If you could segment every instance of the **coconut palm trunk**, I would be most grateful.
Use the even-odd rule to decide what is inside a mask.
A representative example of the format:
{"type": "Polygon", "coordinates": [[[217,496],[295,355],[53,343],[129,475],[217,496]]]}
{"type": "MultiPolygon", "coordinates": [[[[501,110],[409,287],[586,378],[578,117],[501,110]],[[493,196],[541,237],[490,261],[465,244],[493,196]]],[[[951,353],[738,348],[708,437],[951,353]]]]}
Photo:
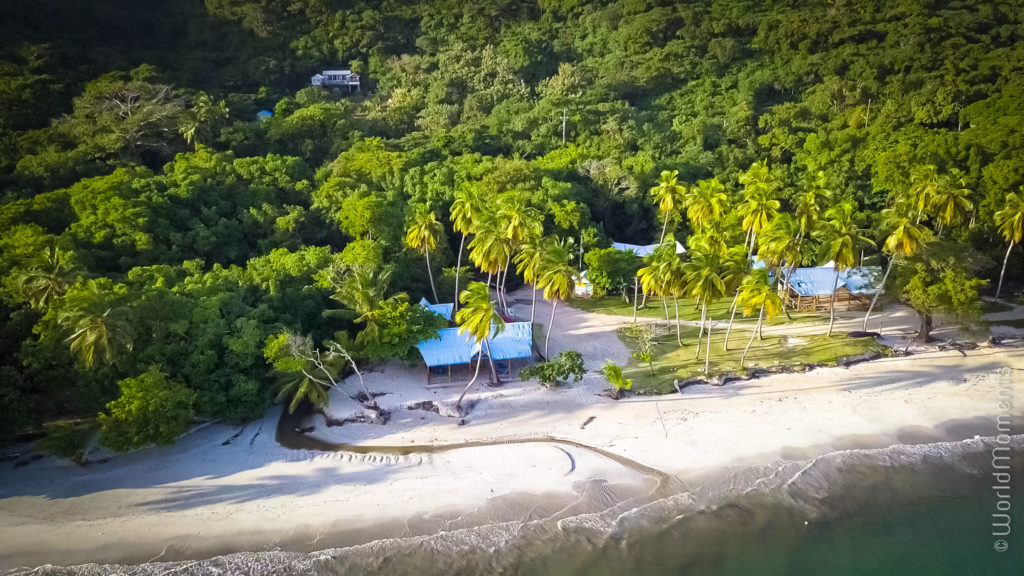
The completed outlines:
{"type": "Polygon", "coordinates": [[[839,270],[835,270],[835,277],[830,300],[830,321],[828,330],[826,335],[831,336],[834,327],[835,315],[836,289],[837,290],[839,278],[839,270]]]}
{"type": "Polygon", "coordinates": [[[429,279],[432,292],[434,299],[435,304],[439,302],[437,295],[431,268],[430,261],[430,257],[429,248],[424,244],[424,250],[429,279]]]}
{"type": "Polygon", "coordinates": [[[633,323],[635,324],[637,320],[637,309],[638,301],[637,303],[638,293],[638,279],[634,277],[634,288],[633,311],[633,323]]]}
{"type": "Polygon", "coordinates": [[[511,249],[507,256],[505,266],[505,270],[504,274],[502,278],[502,288],[501,286],[503,308],[507,316],[509,313],[508,307],[506,290],[507,278],[511,260],[511,249]]]}
{"type": "Polygon", "coordinates": [[[681,334],[681,328],[680,324],[679,315],[678,299],[674,297],[675,319],[677,338],[677,344],[682,347],[681,334]]]}
{"type": "Polygon", "coordinates": [[[663,229],[659,243],[659,244],[663,244],[666,236],[667,228],[667,224],[669,216],[669,212],[670,211],[666,210],[663,225],[663,229]]]}
{"type": "Polygon", "coordinates": [[[744,352],[741,358],[740,367],[742,368],[744,364],[746,356],[753,341],[760,328],[760,326],[763,321],[764,308],[765,306],[763,301],[759,313],[758,321],[744,350],[744,352]]]}
{"type": "Polygon", "coordinates": [[[454,322],[455,314],[458,310],[459,302],[459,280],[461,265],[461,260],[465,243],[466,235],[462,233],[457,260],[454,289],[454,305],[451,320],[454,322]]]}
{"type": "Polygon", "coordinates": [[[728,344],[729,338],[733,324],[736,311],[738,306],[737,306],[739,291],[737,291],[730,307],[731,309],[730,318],[726,334],[724,340],[724,351],[728,351],[728,344]]]}
{"type": "Polygon", "coordinates": [[[487,353],[492,380],[496,384],[500,384],[501,381],[496,369],[489,344],[489,339],[485,339],[483,342],[483,348],[487,353]]]}
{"type": "Polygon", "coordinates": [[[477,380],[483,356],[482,348],[479,354],[475,371],[473,377],[464,389],[457,401],[455,405],[456,409],[461,412],[461,404],[465,396],[477,380]]]}
{"type": "Polygon", "coordinates": [[[535,321],[535,317],[537,297],[537,289],[534,285],[531,290],[532,294],[531,314],[530,319],[531,324],[535,321]]]}
{"type": "Polygon", "coordinates": [[[697,343],[696,350],[695,359],[699,359],[701,344],[701,339],[703,335],[704,331],[704,321],[706,317],[706,310],[707,306],[706,301],[702,304],[701,313],[700,328],[697,339],[697,343]]]}
{"type": "Polygon", "coordinates": [[[712,320],[709,315],[707,319],[708,326],[707,329],[707,342],[705,354],[706,356],[705,371],[705,375],[709,374],[710,353],[711,349],[710,343],[711,339],[712,324],[712,320]]]}
{"type": "Polygon", "coordinates": [[[544,355],[546,361],[550,358],[549,353],[549,347],[550,337],[553,330],[553,325],[557,303],[559,299],[555,298],[551,300],[552,304],[552,308],[549,323],[545,337],[545,348],[544,355]]]}
{"type": "Polygon", "coordinates": [[[1008,259],[1011,251],[1015,244],[1014,240],[1011,240],[1008,248],[1005,255],[995,295],[995,299],[998,300],[1000,295],[1004,277],[1005,271],[1007,267],[1008,259]]]}
{"type": "Polygon", "coordinates": [[[895,261],[895,257],[891,257],[880,284],[872,299],[863,321],[863,330],[867,332],[867,326],[869,318],[880,296],[884,290],[885,284],[893,267],[895,261]]]}

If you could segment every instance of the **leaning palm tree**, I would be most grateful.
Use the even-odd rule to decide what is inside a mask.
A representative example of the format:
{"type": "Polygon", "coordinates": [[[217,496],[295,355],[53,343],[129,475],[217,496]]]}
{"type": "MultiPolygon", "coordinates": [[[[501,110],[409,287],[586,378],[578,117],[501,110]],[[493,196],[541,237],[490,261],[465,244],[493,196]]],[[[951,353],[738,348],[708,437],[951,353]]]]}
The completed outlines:
{"type": "Polygon", "coordinates": [[[443,227],[434,214],[425,203],[416,207],[406,230],[405,243],[411,248],[418,250],[423,250],[425,257],[430,284],[435,304],[438,300],[430,265],[430,250],[435,247],[438,240],[443,233],[443,227]]]}
{"type": "Polygon", "coordinates": [[[691,228],[696,231],[711,223],[721,219],[728,206],[728,198],[724,185],[716,178],[705,180],[699,180],[695,186],[690,187],[686,195],[687,216],[690,222],[691,228]]]}
{"type": "Polygon", "coordinates": [[[525,239],[515,257],[516,271],[523,276],[524,282],[531,285],[532,297],[530,323],[535,321],[537,287],[539,277],[541,257],[543,253],[543,238],[538,234],[525,239]]]}
{"type": "Polygon", "coordinates": [[[917,221],[907,206],[903,204],[898,205],[882,211],[882,229],[890,231],[883,243],[882,251],[889,255],[889,263],[865,315],[862,329],[866,331],[869,318],[880,296],[883,292],[888,278],[897,260],[902,260],[918,252],[930,236],[929,230],[917,221]]]}
{"type": "Polygon", "coordinates": [[[758,309],[758,319],[753,329],[740,361],[740,367],[742,367],[750,347],[755,337],[763,340],[763,325],[766,315],[769,320],[779,314],[782,308],[782,299],[772,285],[767,269],[757,269],[752,271],[743,281],[739,289],[740,298],[739,303],[744,309],[744,316],[748,316],[758,309]]]}
{"type": "Polygon", "coordinates": [[[474,220],[479,212],[476,198],[469,187],[465,187],[456,194],[450,209],[450,219],[453,224],[453,229],[461,235],[460,243],[457,257],[455,279],[453,315],[457,312],[459,304],[459,277],[461,269],[461,262],[467,235],[472,231],[474,220]]]}
{"type": "Polygon", "coordinates": [[[652,294],[662,299],[665,316],[665,320],[669,321],[669,313],[667,303],[667,298],[670,294],[670,286],[672,279],[672,270],[679,260],[674,248],[675,242],[672,237],[668,237],[668,242],[661,245],[645,258],[646,266],[638,270],[637,277],[645,298],[652,294]]]}
{"type": "Polygon", "coordinates": [[[569,243],[556,238],[550,239],[546,244],[541,259],[539,271],[538,287],[542,289],[544,298],[550,301],[552,305],[551,315],[545,338],[544,358],[549,358],[549,350],[550,336],[553,330],[555,314],[558,301],[567,299],[572,293],[579,272],[570,263],[572,254],[569,248],[569,243]]]}
{"type": "Polygon", "coordinates": [[[739,292],[739,287],[742,281],[751,269],[751,261],[746,255],[746,248],[738,245],[727,249],[722,261],[722,279],[726,287],[726,293],[733,293],[734,297],[730,307],[730,318],[723,344],[724,351],[728,351],[729,338],[738,306],[739,292]]]}
{"type": "Polygon", "coordinates": [[[91,280],[70,290],[62,301],[62,309],[57,318],[58,324],[72,332],[65,340],[70,346],[71,352],[81,360],[88,368],[99,361],[108,366],[116,363],[118,353],[123,350],[131,351],[133,343],[133,329],[127,308],[110,301],[112,296],[110,288],[95,280],[91,280]]]}
{"type": "Polygon", "coordinates": [[[682,205],[685,189],[677,180],[678,174],[678,170],[670,171],[661,171],[660,178],[658,184],[650,189],[651,193],[664,215],[663,229],[659,243],[664,243],[667,230],[667,225],[670,213],[682,205]]]}
{"type": "Polygon", "coordinates": [[[839,204],[828,210],[825,214],[826,220],[818,232],[822,242],[822,259],[832,261],[835,277],[831,293],[830,312],[830,321],[827,335],[830,336],[834,327],[836,291],[841,273],[855,265],[856,251],[860,245],[867,244],[875,245],[872,241],[864,235],[864,231],[858,225],[859,216],[856,204],[851,201],[839,204]]]}
{"type": "Polygon", "coordinates": [[[498,284],[499,299],[506,313],[508,312],[507,298],[505,289],[512,256],[526,239],[532,237],[539,237],[543,232],[543,220],[539,211],[527,204],[527,194],[521,191],[513,191],[503,194],[498,200],[498,217],[504,230],[505,239],[508,245],[506,257],[502,270],[502,276],[498,284]]]}
{"type": "Polygon", "coordinates": [[[1003,208],[994,214],[994,222],[1003,236],[1009,243],[1004,259],[995,296],[998,301],[1001,290],[1009,256],[1014,246],[1019,243],[1024,235],[1024,186],[1021,186],[1018,193],[1012,193],[1007,195],[1003,208]]]}
{"type": "Polygon", "coordinates": [[[966,186],[966,177],[960,170],[953,170],[950,174],[943,176],[932,198],[930,207],[934,214],[938,224],[937,237],[941,237],[944,229],[955,226],[963,222],[973,209],[973,204],[970,199],[971,192],[966,186]]]}
{"type": "Polygon", "coordinates": [[[499,273],[502,265],[507,259],[509,252],[509,245],[504,233],[501,221],[494,210],[483,210],[473,224],[473,238],[469,244],[469,251],[470,260],[483,272],[487,274],[487,285],[491,284],[491,278],[499,273]]]}
{"type": "Polygon", "coordinates": [[[45,308],[55,300],[64,295],[73,282],[76,275],[68,253],[61,250],[55,246],[50,246],[42,253],[36,257],[28,269],[17,277],[17,289],[21,296],[26,299],[31,307],[38,310],[45,308]]]}
{"type": "Polygon", "coordinates": [[[705,373],[708,374],[710,358],[710,344],[712,320],[708,311],[708,306],[716,299],[726,293],[726,284],[722,277],[722,253],[714,247],[703,241],[698,237],[691,241],[690,261],[683,266],[685,277],[686,289],[689,294],[701,307],[701,331],[698,336],[697,356],[699,359],[699,341],[706,322],[707,326],[707,343],[705,373]]]}
{"type": "Polygon", "coordinates": [[[493,337],[503,331],[505,325],[503,320],[495,310],[495,302],[491,300],[490,287],[486,284],[479,282],[471,282],[460,295],[460,299],[463,305],[456,316],[459,334],[468,334],[468,339],[473,339],[480,348],[477,354],[477,362],[473,377],[464,389],[455,405],[457,411],[462,412],[462,401],[477,379],[484,353],[490,358],[489,338],[493,337]]]}
{"type": "MultiPolygon", "coordinates": [[[[793,273],[803,262],[806,249],[809,239],[803,235],[803,226],[799,219],[795,218],[788,214],[784,213],[778,215],[765,229],[758,243],[759,255],[769,270],[775,270],[777,280],[781,277],[783,281],[782,290],[783,294],[788,293],[789,285],[789,279],[793,273]]],[[[783,310],[788,314],[784,299],[783,310]]]]}

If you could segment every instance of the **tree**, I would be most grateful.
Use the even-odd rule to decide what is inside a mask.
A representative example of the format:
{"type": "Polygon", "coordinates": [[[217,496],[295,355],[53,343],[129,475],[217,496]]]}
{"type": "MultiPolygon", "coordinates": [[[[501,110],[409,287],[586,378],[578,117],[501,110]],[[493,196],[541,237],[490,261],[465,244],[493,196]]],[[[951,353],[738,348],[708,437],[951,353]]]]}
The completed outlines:
{"type": "Polygon", "coordinates": [[[627,251],[611,248],[594,248],[587,252],[584,258],[587,265],[587,279],[593,287],[596,297],[605,293],[618,293],[625,297],[643,261],[632,251],[627,251]]]}
{"type": "Polygon", "coordinates": [[[896,262],[911,256],[918,252],[928,240],[930,236],[928,229],[917,221],[904,204],[882,211],[882,228],[891,230],[883,243],[883,252],[889,253],[889,261],[882,279],[865,315],[863,326],[863,330],[867,330],[868,320],[880,296],[884,292],[887,281],[896,262]]]}
{"type": "Polygon", "coordinates": [[[974,277],[974,271],[982,266],[985,259],[978,254],[965,251],[962,245],[953,243],[933,242],[909,258],[906,265],[899,269],[894,282],[894,295],[902,302],[917,311],[920,321],[918,339],[922,342],[930,341],[935,317],[941,316],[951,319],[958,324],[966,324],[980,316],[979,291],[988,281],[974,277]]]}
{"type": "Polygon", "coordinates": [[[835,275],[831,296],[830,307],[830,321],[827,335],[831,336],[834,325],[836,292],[841,272],[854,266],[858,247],[863,244],[875,244],[864,235],[864,230],[859,227],[860,216],[857,212],[857,205],[852,202],[844,202],[830,208],[825,214],[826,220],[819,231],[819,236],[822,242],[821,253],[821,259],[832,262],[835,275]]]}
{"type": "Polygon", "coordinates": [[[632,380],[624,377],[622,369],[615,362],[607,358],[605,363],[600,370],[605,379],[613,386],[615,399],[621,399],[623,391],[631,389],[632,384],[632,380]]]}
{"type": "MultiPolygon", "coordinates": [[[[490,289],[488,285],[480,282],[471,282],[459,297],[463,305],[456,317],[459,334],[466,334],[475,341],[480,348],[477,353],[477,362],[473,377],[464,389],[455,405],[457,411],[462,412],[462,401],[477,379],[484,352],[490,358],[489,338],[496,336],[504,329],[505,324],[500,315],[496,312],[495,305],[490,296],[490,289]]],[[[492,359],[491,363],[492,377],[494,369],[492,359]]]]}
{"type": "Polygon", "coordinates": [[[430,265],[430,250],[436,246],[437,241],[443,233],[443,227],[434,214],[427,205],[419,205],[414,210],[413,215],[406,229],[405,241],[407,246],[424,252],[430,284],[435,303],[439,303],[430,265]]]}
{"type": "Polygon", "coordinates": [[[356,337],[356,344],[362,347],[371,346],[380,340],[381,327],[376,314],[388,299],[403,301],[408,298],[404,293],[393,296],[387,295],[392,270],[390,266],[378,270],[361,266],[346,269],[330,269],[324,274],[336,290],[331,298],[347,307],[355,317],[355,322],[364,325],[363,329],[356,337]]]}
{"type": "Polygon", "coordinates": [[[937,167],[933,165],[920,165],[914,167],[911,172],[911,185],[909,191],[909,198],[917,212],[915,222],[920,222],[921,218],[931,209],[938,191],[941,186],[941,180],[939,176],[937,167]]]}
{"type": "Polygon", "coordinates": [[[366,403],[369,408],[379,410],[373,394],[366,385],[355,361],[345,347],[335,341],[328,341],[324,350],[314,347],[310,337],[288,332],[284,332],[268,339],[264,348],[264,356],[273,367],[280,379],[280,389],[276,401],[290,398],[289,413],[293,413],[303,401],[308,401],[317,409],[321,409],[329,404],[329,390],[333,388],[340,389],[339,374],[346,366],[350,366],[358,378],[366,398],[366,403]]]}
{"type": "Polygon", "coordinates": [[[716,178],[698,181],[696,185],[689,188],[685,200],[687,215],[692,229],[696,231],[705,226],[720,220],[728,207],[728,198],[724,185],[716,178]]]}
{"type": "Polygon", "coordinates": [[[699,340],[707,323],[707,342],[705,374],[709,373],[710,353],[710,345],[712,320],[708,312],[708,306],[716,299],[726,293],[726,285],[721,275],[722,271],[722,255],[719,251],[717,246],[699,237],[692,237],[690,244],[691,248],[690,253],[691,259],[683,267],[686,291],[701,307],[701,331],[698,335],[697,357],[699,358],[699,340]]]}
{"type": "Polygon", "coordinates": [[[107,404],[106,412],[99,414],[98,419],[101,431],[100,444],[121,452],[151,444],[164,445],[171,444],[178,436],[186,431],[194,416],[195,393],[179,382],[172,380],[156,366],[152,366],[145,372],[137,377],[124,379],[118,382],[121,391],[120,398],[107,404]]]}
{"type": "Polygon", "coordinates": [[[465,186],[457,192],[450,208],[450,219],[453,224],[453,229],[461,235],[457,259],[455,277],[453,315],[457,313],[459,304],[459,276],[466,237],[473,230],[474,219],[479,212],[479,208],[476,197],[471,188],[465,186]]]}
{"type": "Polygon", "coordinates": [[[623,334],[632,344],[633,351],[631,355],[637,360],[648,365],[651,377],[655,375],[653,368],[653,360],[655,349],[655,327],[651,324],[638,324],[634,323],[622,329],[623,334]]]}
{"type": "Polygon", "coordinates": [[[664,243],[669,216],[672,211],[683,205],[684,201],[685,188],[677,182],[678,170],[670,171],[661,171],[660,178],[658,184],[650,189],[650,193],[654,198],[659,208],[664,214],[664,220],[662,233],[659,243],[664,243]]]}
{"type": "Polygon", "coordinates": [[[183,113],[179,121],[179,130],[188,145],[192,146],[194,150],[198,150],[199,145],[210,138],[216,126],[227,118],[229,111],[223,99],[215,102],[204,92],[199,92],[190,108],[183,113]]]}
{"type": "Polygon", "coordinates": [[[541,269],[541,264],[544,248],[544,238],[538,235],[528,238],[520,247],[515,257],[516,271],[522,275],[524,282],[531,285],[531,308],[530,323],[535,321],[537,286],[541,269]]]}
{"type": "Polygon", "coordinates": [[[973,204],[970,200],[971,191],[966,187],[966,176],[957,169],[940,178],[938,187],[935,191],[931,200],[930,209],[934,212],[938,225],[937,236],[941,237],[944,229],[961,224],[973,209],[973,204]]]}
{"type": "Polygon", "coordinates": [[[44,309],[57,299],[65,294],[77,275],[71,254],[61,250],[55,246],[51,246],[38,256],[28,269],[17,277],[17,290],[21,296],[27,300],[32,307],[38,310],[44,309]]]}
{"type": "Polygon", "coordinates": [[[726,288],[726,293],[733,293],[734,297],[730,307],[730,318],[723,344],[724,351],[728,351],[728,344],[738,304],[739,294],[739,287],[751,268],[751,263],[746,254],[746,249],[742,246],[737,245],[728,249],[723,259],[721,276],[726,288]]]}
{"type": "Polygon", "coordinates": [[[64,341],[70,344],[70,349],[87,367],[91,367],[98,361],[108,366],[114,364],[118,359],[118,353],[132,349],[134,335],[128,309],[120,304],[114,290],[123,291],[123,286],[115,288],[109,281],[90,280],[73,287],[63,299],[57,318],[58,323],[71,333],[64,341]]]}
{"type": "Polygon", "coordinates": [[[995,213],[994,218],[995,224],[1004,238],[1009,244],[1003,262],[996,291],[995,298],[999,299],[1009,256],[1014,246],[1019,243],[1024,235],[1024,186],[1021,186],[1018,193],[1012,193],[1007,195],[1002,209],[995,213]]]}
{"type": "Polygon", "coordinates": [[[740,365],[742,367],[751,344],[756,334],[759,339],[763,339],[763,323],[766,316],[769,320],[779,314],[783,306],[782,299],[772,285],[766,269],[755,269],[745,278],[739,289],[739,305],[744,308],[744,316],[748,316],[758,309],[758,320],[752,331],[751,336],[741,358],[740,365]]]}
{"type": "Polygon", "coordinates": [[[574,267],[570,264],[571,256],[568,243],[552,236],[546,243],[539,267],[538,287],[542,289],[544,298],[550,301],[552,305],[551,316],[546,332],[544,357],[549,358],[549,346],[551,333],[554,328],[555,313],[558,301],[567,299],[572,294],[578,273],[574,267]]]}
{"type": "Polygon", "coordinates": [[[520,372],[520,377],[524,382],[536,377],[543,386],[549,388],[555,386],[562,381],[567,382],[571,376],[573,383],[581,380],[586,371],[580,353],[572,350],[560,352],[555,358],[523,368],[520,372]]]}
{"type": "Polygon", "coordinates": [[[826,187],[826,177],[824,171],[819,171],[807,174],[802,183],[802,189],[795,206],[795,216],[799,225],[799,237],[808,239],[812,234],[823,210],[823,204],[830,199],[831,193],[826,187]]]}
{"type": "Polygon", "coordinates": [[[743,187],[744,201],[739,205],[737,211],[742,218],[741,227],[747,234],[747,240],[749,247],[748,255],[752,255],[756,242],[757,235],[777,214],[781,204],[775,197],[778,184],[776,178],[772,175],[766,162],[756,162],[739,179],[743,187]]]}

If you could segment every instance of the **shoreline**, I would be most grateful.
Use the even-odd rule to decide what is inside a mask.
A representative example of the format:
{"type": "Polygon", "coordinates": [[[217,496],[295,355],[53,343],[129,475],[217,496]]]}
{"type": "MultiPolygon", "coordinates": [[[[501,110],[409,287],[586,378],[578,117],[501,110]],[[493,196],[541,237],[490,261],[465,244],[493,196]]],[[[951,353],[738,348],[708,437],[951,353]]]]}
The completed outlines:
{"type": "MultiPolygon", "coordinates": [[[[594,396],[604,384],[594,375],[573,386],[545,391],[534,383],[510,382],[498,389],[478,388],[469,395],[478,402],[464,426],[432,413],[401,408],[417,398],[447,398],[455,389],[424,389],[418,376],[391,364],[367,375],[371,389],[389,392],[378,400],[394,412],[389,425],[355,424],[329,429],[317,415],[313,438],[366,446],[417,446],[424,454],[329,453],[286,449],[274,442],[276,409],[246,427],[208,426],[171,447],[146,449],[82,469],[47,458],[15,471],[9,462],[0,467],[0,571],[27,565],[163,561],[215,556],[237,550],[297,549],[307,551],[331,547],[367,545],[382,538],[427,536],[502,521],[537,519],[540,514],[594,512],[647,498],[655,483],[650,477],[590,450],[539,442],[518,445],[511,436],[553,436],[608,452],[674,476],[688,489],[719,485],[729,472],[777,463],[806,461],[828,453],[969,439],[996,428],[998,368],[1024,369],[1024,349],[1000,348],[888,358],[847,368],[821,368],[807,373],[774,375],[720,386],[692,385],[681,395],[636,397],[617,402],[594,396]],[[431,453],[429,445],[490,441],[499,445],[453,448],[431,453]],[[118,547],[118,554],[105,553],[102,546],[118,547]],[[224,447],[222,441],[237,434],[237,440],[224,447]]],[[[1024,414],[1017,408],[1013,430],[1020,432],[1024,414]]],[[[352,406],[332,399],[331,409],[343,412],[352,406]]]]}

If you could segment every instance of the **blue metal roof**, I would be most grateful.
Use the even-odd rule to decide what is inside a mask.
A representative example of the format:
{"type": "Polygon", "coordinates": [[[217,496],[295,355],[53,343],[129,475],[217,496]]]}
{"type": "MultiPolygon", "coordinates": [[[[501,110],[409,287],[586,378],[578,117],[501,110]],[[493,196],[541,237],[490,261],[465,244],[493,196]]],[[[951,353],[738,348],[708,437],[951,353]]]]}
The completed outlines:
{"type": "Polygon", "coordinates": [[[425,298],[421,298],[419,305],[446,319],[451,319],[453,311],[454,305],[453,303],[430,304],[425,298]]]}
{"type": "Polygon", "coordinates": [[[262,110],[256,113],[257,118],[262,119],[269,118],[273,116],[273,112],[272,112],[268,110],[262,110]]]}
{"type": "Polygon", "coordinates": [[[464,364],[469,363],[481,348],[469,335],[460,335],[457,328],[446,328],[440,330],[437,338],[420,342],[417,347],[427,366],[431,367],[464,364]]]}
{"type": "Polygon", "coordinates": [[[882,274],[882,269],[878,266],[867,266],[865,267],[858,267],[849,269],[841,274],[841,281],[851,293],[859,295],[874,295],[878,290],[882,274]]]}
{"type": "MultiPolygon", "coordinates": [[[[836,280],[836,271],[830,266],[828,267],[798,268],[790,275],[789,285],[796,293],[803,297],[816,296],[831,296],[836,280]]],[[[842,277],[838,286],[842,286],[842,277]]]]}
{"type": "Polygon", "coordinates": [[[530,358],[532,354],[532,324],[528,322],[517,322],[513,323],[506,323],[503,331],[489,340],[491,357],[496,360],[502,360],[522,358],[530,358]]]}

